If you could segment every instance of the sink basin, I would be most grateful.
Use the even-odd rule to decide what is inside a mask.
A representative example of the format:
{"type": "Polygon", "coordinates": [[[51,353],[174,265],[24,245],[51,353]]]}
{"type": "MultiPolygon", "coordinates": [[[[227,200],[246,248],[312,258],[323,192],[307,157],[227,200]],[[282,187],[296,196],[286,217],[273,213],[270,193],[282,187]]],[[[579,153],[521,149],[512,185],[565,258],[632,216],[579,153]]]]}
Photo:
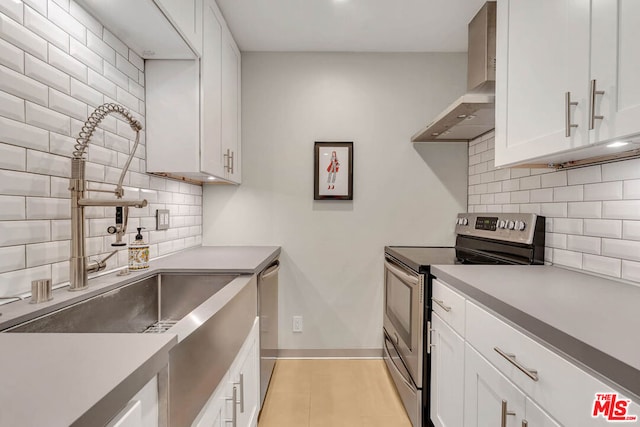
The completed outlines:
{"type": "Polygon", "coordinates": [[[168,368],[165,374],[159,373],[159,394],[169,397],[161,400],[160,425],[179,426],[190,426],[222,379],[239,351],[257,316],[257,284],[255,275],[203,274],[171,274],[161,273],[99,294],[16,326],[3,332],[76,333],[176,333],[179,342],[170,350],[168,368]]]}
{"type": "Polygon", "coordinates": [[[164,332],[238,276],[232,275],[198,275],[176,274],[159,274],[104,293],[14,327],[6,332],[42,332],[77,333],[121,333],[164,332]]]}

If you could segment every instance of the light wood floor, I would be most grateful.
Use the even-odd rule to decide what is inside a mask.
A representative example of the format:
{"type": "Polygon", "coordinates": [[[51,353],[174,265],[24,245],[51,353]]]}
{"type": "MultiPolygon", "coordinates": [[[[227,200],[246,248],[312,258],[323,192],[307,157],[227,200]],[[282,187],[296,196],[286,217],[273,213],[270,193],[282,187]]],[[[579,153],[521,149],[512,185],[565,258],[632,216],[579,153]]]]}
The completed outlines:
{"type": "Polygon", "coordinates": [[[412,427],[390,377],[382,360],[279,360],[276,364],[257,427],[412,427]]]}

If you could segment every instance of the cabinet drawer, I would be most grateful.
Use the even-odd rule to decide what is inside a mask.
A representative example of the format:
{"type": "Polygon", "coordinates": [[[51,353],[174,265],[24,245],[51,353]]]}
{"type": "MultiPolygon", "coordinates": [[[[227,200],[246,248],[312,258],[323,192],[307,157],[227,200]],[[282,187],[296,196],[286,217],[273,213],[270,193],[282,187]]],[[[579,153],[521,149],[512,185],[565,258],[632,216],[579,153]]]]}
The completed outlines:
{"type": "Polygon", "coordinates": [[[437,314],[459,334],[464,337],[465,335],[465,298],[451,289],[445,284],[437,279],[434,279],[432,285],[432,299],[431,303],[433,311],[437,314]]]}
{"type": "MultiPolygon", "coordinates": [[[[610,393],[616,391],[588,373],[473,303],[466,301],[466,340],[542,408],[563,425],[573,426],[610,425],[604,418],[591,418],[596,393],[610,393]],[[518,368],[515,363],[519,364],[524,370],[538,371],[532,374],[537,377],[537,381],[531,378],[518,368]],[[513,363],[507,359],[507,354],[516,355],[513,363]],[[497,350],[501,350],[505,355],[501,355],[497,350]]],[[[640,407],[634,402],[627,413],[640,416],[640,407]]],[[[618,399],[625,398],[619,395],[618,399]]]]}

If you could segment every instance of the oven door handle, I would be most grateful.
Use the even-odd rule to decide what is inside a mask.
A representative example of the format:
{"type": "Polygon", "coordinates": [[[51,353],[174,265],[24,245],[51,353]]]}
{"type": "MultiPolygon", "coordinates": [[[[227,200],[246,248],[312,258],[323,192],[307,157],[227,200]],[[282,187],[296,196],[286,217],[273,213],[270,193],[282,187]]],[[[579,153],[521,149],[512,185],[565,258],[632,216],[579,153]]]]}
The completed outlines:
{"type": "Polygon", "coordinates": [[[401,279],[403,281],[407,283],[413,284],[415,286],[419,285],[420,282],[418,276],[411,275],[401,269],[390,262],[386,258],[384,262],[386,268],[401,279]]]}

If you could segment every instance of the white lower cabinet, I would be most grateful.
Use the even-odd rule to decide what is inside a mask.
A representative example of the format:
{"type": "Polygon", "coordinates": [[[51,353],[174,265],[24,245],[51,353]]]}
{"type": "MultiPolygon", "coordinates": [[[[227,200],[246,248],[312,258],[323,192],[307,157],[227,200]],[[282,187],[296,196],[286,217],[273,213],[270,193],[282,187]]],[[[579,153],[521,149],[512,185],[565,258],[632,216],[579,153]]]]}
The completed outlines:
{"type": "Polygon", "coordinates": [[[192,425],[194,427],[223,427],[228,424],[238,427],[256,427],[259,410],[259,395],[260,391],[259,378],[259,322],[256,316],[252,329],[231,366],[192,425]]]}
{"type": "Polygon", "coordinates": [[[131,399],[124,409],[122,409],[107,425],[107,427],[156,427],[159,425],[158,382],[156,375],[131,399]]]}
{"type": "Polygon", "coordinates": [[[431,419],[436,427],[459,427],[463,425],[463,414],[461,407],[464,395],[464,340],[435,313],[432,314],[432,343],[431,356],[432,370],[430,392],[431,419]]]}

